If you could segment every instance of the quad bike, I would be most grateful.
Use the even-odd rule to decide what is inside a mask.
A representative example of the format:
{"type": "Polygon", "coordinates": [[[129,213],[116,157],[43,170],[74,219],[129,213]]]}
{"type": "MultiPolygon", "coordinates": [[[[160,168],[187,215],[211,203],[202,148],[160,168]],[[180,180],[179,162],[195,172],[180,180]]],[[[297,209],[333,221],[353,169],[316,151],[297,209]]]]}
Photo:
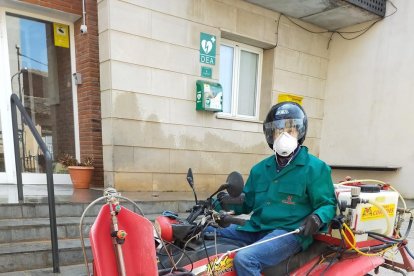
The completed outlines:
{"type": "MultiPolygon", "coordinates": [[[[243,248],[258,245],[255,243],[247,246],[237,242],[212,235],[205,235],[206,226],[225,227],[232,223],[243,224],[243,220],[232,216],[227,212],[215,212],[216,201],[213,196],[226,189],[230,196],[228,203],[241,203],[244,196],[240,195],[243,185],[241,175],[235,172],[231,173],[224,184],[206,200],[198,200],[194,188],[193,176],[190,168],[186,178],[195,194],[195,205],[189,210],[190,214],[184,219],[180,219],[177,214],[166,212],[155,220],[155,227],[145,218],[137,205],[128,199],[121,196],[113,189],[89,205],[82,216],[80,226],[81,233],[83,233],[82,224],[83,217],[89,208],[99,201],[106,200],[107,204],[103,206],[90,232],[90,241],[94,259],[93,264],[94,275],[237,275],[233,266],[233,257],[243,248]],[[128,200],[139,210],[140,215],[133,212],[120,205],[119,199],[128,200]]],[[[414,257],[407,247],[407,237],[411,230],[413,218],[412,210],[408,209],[403,198],[392,186],[380,181],[369,180],[348,180],[335,185],[335,191],[338,203],[337,216],[332,220],[328,232],[314,235],[315,242],[305,251],[299,253],[278,265],[264,270],[263,275],[367,275],[373,271],[377,273],[380,267],[402,273],[414,271],[414,257]],[[398,262],[393,258],[399,252],[403,262],[398,262]],[[406,225],[405,233],[401,234],[402,224],[406,225]],[[401,199],[402,207],[398,208],[398,199],[401,199]]],[[[301,229],[297,229],[284,235],[294,235],[300,233],[301,229]]],[[[87,258],[85,253],[85,263],[89,269],[87,258]]],[[[80,241],[84,244],[82,235],[80,241]]]]}

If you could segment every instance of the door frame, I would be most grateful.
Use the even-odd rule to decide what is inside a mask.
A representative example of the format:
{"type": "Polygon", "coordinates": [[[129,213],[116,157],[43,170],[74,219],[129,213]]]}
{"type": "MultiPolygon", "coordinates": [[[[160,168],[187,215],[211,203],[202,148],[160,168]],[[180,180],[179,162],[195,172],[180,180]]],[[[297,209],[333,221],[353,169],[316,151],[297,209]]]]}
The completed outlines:
{"type": "MultiPolygon", "coordinates": [[[[43,20],[48,22],[65,24],[69,26],[70,53],[71,63],[71,75],[76,71],[75,44],[74,33],[74,23],[51,16],[47,16],[27,10],[28,6],[23,3],[24,11],[16,8],[0,6],[0,60],[5,60],[8,62],[0,63],[0,84],[5,84],[0,87],[0,108],[2,124],[3,142],[5,164],[6,168],[5,172],[0,172],[0,184],[7,183],[16,184],[17,182],[15,163],[14,147],[12,130],[10,97],[12,93],[10,79],[9,55],[6,22],[6,13],[11,13],[31,18],[43,20]]],[[[76,159],[80,158],[79,125],[78,120],[77,86],[73,77],[71,79],[72,89],[74,132],[76,159]]],[[[46,184],[46,173],[22,173],[22,178],[23,184],[46,184]]],[[[54,184],[71,184],[69,174],[53,174],[54,184]]],[[[73,16],[68,16],[68,18],[73,18],[73,16]]],[[[30,5],[29,9],[34,7],[30,5]]]]}

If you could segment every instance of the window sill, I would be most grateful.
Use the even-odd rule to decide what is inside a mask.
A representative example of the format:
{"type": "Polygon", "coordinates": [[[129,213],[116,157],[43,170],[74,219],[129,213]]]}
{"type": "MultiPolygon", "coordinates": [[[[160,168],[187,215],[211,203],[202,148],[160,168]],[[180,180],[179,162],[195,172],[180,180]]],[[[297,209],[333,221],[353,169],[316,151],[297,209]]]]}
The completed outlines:
{"type": "Polygon", "coordinates": [[[254,123],[258,123],[262,124],[263,122],[255,118],[244,117],[234,116],[228,114],[222,113],[216,113],[216,118],[219,119],[231,120],[238,121],[249,122],[254,123]]]}

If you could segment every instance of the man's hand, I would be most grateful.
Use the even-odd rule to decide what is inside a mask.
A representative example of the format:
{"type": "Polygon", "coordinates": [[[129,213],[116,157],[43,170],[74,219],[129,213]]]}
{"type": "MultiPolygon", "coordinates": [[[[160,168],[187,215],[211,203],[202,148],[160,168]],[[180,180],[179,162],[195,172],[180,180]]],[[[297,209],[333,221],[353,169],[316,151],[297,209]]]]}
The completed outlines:
{"type": "Polygon", "coordinates": [[[228,197],[230,195],[226,192],[222,191],[218,193],[217,196],[218,201],[221,202],[224,197],[228,197]]]}
{"type": "Polygon", "coordinates": [[[322,222],[318,215],[314,214],[312,214],[307,217],[306,217],[301,226],[301,232],[299,232],[305,236],[309,236],[317,233],[321,227],[322,226],[322,222]]]}

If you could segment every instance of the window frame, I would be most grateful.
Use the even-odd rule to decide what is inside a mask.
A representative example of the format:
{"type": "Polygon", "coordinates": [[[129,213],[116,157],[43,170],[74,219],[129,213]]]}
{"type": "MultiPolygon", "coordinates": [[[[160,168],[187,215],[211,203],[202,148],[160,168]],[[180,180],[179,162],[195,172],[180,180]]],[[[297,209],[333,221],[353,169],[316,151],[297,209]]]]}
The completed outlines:
{"type": "Polygon", "coordinates": [[[242,43],[221,38],[220,45],[220,49],[222,45],[234,48],[233,52],[232,93],[232,98],[230,106],[230,112],[220,112],[216,114],[218,118],[228,119],[232,119],[246,121],[258,121],[260,112],[259,107],[260,109],[261,84],[262,74],[263,49],[242,43]],[[248,52],[253,53],[258,55],[258,61],[256,75],[255,116],[237,114],[238,110],[239,86],[240,69],[240,65],[241,53],[243,50],[248,52]]]}

